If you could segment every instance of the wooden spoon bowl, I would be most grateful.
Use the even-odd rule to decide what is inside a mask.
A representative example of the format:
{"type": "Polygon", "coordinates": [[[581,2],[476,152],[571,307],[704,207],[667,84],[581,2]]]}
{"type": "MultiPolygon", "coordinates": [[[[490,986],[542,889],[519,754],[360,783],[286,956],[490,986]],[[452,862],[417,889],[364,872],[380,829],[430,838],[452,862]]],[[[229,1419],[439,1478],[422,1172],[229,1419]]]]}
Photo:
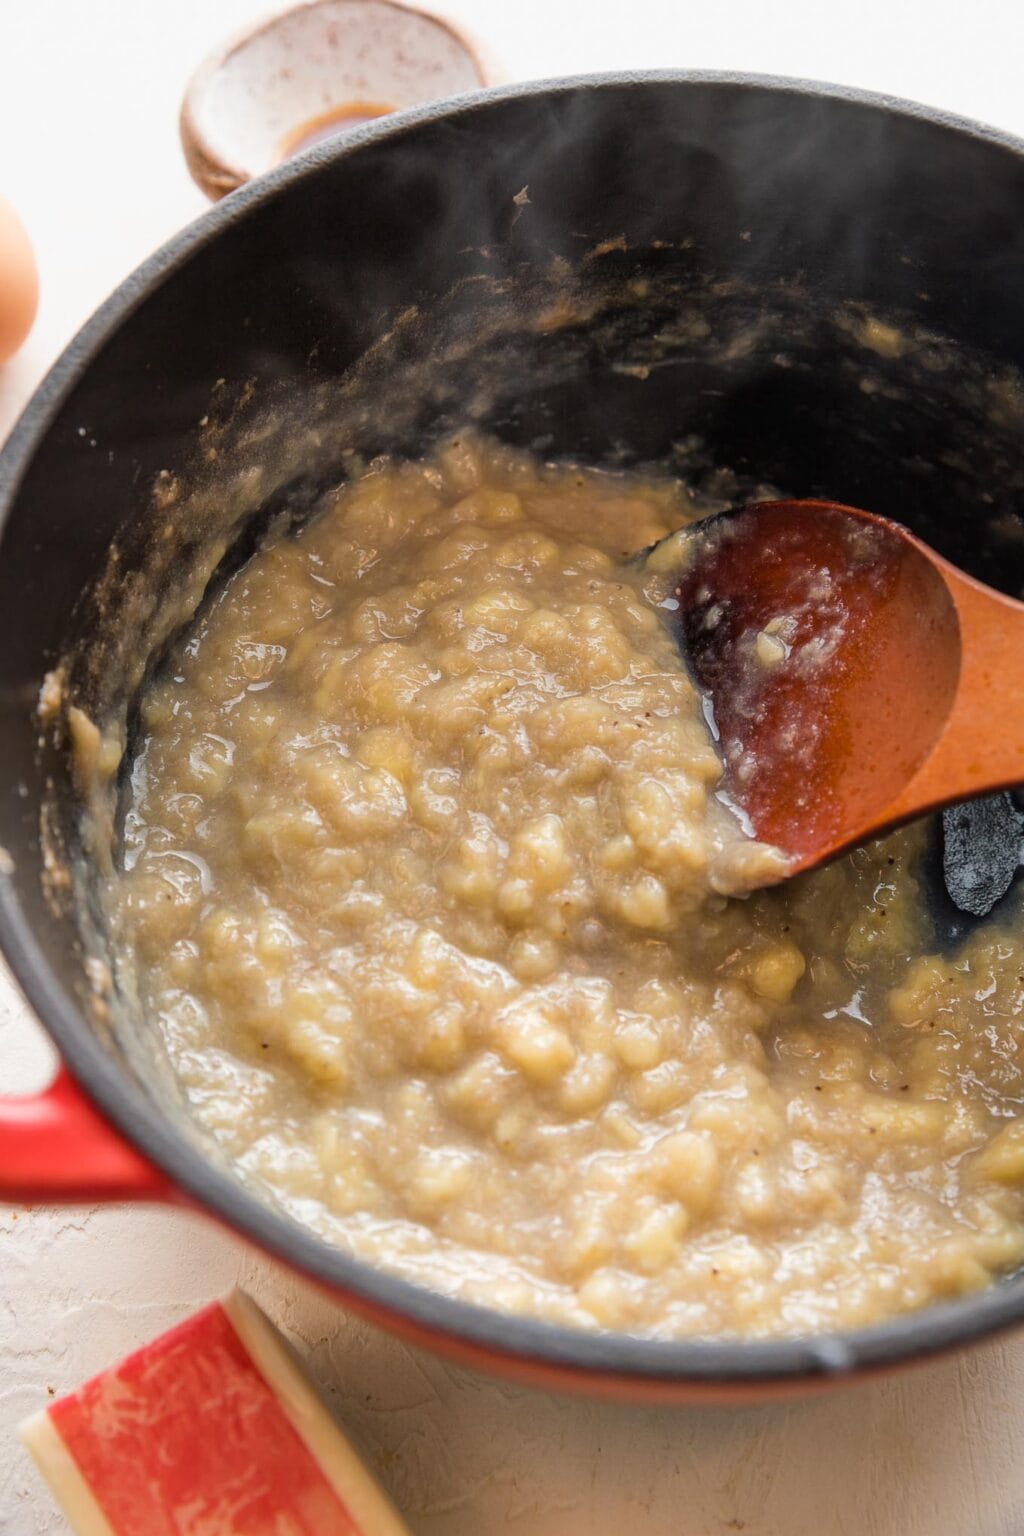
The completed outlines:
{"type": "Polygon", "coordinates": [[[963,574],[899,525],[866,512],[822,500],[760,503],[699,525],[679,542],[683,565],[677,591],[683,648],[696,681],[705,693],[726,769],[725,789],[748,817],[753,835],[789,855],[788,874],[804,870],[925,811],[1024,781],[1024,606],[963,574]]]}

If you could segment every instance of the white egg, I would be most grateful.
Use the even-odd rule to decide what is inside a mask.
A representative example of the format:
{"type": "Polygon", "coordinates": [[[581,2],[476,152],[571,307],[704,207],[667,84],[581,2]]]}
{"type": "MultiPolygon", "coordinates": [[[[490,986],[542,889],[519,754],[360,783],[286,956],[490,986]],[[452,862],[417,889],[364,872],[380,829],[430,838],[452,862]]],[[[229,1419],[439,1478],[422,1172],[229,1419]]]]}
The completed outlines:
{"type": "Polygon", "coordinates": [[[7,360],[19,347],[28,334],[36,314],[38,299],[38,280],[35,259],[25,229],[10,204],[0,197],[0,364],[7,360]]]}

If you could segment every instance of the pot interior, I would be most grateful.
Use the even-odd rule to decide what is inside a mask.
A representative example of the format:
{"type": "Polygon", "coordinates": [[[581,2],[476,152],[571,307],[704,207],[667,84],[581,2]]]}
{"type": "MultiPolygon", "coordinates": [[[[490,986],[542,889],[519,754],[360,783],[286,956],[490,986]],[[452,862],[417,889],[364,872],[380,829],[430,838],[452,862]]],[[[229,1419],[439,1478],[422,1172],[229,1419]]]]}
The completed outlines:
{"type": "MultiPolygon", "coordinates": [[[[767,484],[787,495],[838,499],[899,519],[964,568],[1016,597],[1024,591],[1024,283],[1024,159],[998,141],[874,103],[751,82],[651,79],[577,84],[489,99],[376,129],[342,149],[324,149],[225,203],[127,286],[62,364],[8,453],[0,590],[3,745],[0,840],[14,858],[13,890],[36,947],[12,956],[22,976],[42,969],[79,1014],[47,1017],[60,1045],[88,1072],[79,1037],[88,1028],[134,1101],[189,1130],[175,1085],[129,995],[107,999],[82,960],[106,954],[96,877],[105,852],[83,827],[61,721],[40,740],[34,708],[44,673],[63,663],[69,699],[132,730],[138,687],[211,586],[244,558],[267,527],[308,517],[326,490],[380,452],[412,456],[466,423],[547,457],[676,471],[738,503],[767,484]]],[[[971,911],[938,827],[929,866],[930,896],[949,943],[1013,894],[1021,824],[1003,797],[961,847],[963,860],[1005,873],[971,911]]]]}

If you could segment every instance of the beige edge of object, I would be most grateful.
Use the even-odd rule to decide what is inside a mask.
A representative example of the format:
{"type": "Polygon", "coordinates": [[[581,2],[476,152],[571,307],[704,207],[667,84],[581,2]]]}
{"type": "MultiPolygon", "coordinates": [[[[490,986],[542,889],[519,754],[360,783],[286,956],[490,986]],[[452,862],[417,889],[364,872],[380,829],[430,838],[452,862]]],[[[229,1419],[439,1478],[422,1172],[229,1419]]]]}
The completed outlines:
{"type": "Polygon", "coordinates": [[[367,1536],[411,1536],[410,1532],[375,1477],[352,1448],[339,1425],[330,1414],[290,1345],[255,1303],[243,1292],[236,1288],[220,1304],[261,1375],[278,1398],[281,1407],[341,1501],[367,1536]]]}
{"type": "Polygon", "coordinates": [[[77,1536],[116,1536],[47,1411],[43,1409],[18,1427],[18,1435],[77,1536]]]}

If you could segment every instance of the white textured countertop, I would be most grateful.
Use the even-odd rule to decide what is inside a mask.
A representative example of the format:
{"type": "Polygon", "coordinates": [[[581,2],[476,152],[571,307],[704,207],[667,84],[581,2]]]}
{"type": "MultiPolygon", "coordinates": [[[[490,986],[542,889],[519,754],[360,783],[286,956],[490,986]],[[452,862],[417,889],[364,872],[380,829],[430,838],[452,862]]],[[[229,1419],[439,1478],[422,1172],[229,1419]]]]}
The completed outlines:
{"type": "MultiPolygon", "coordinates": [[[[297,1338],[357,1442],[379,1469],[418,1536],[728,1536],[1019,1536],[1024,1529],[1024,1336],[876,1384],[786,1406],[741,1411],[637,1410],[546,1396],[459,1371],[364,1326],[202,1219],[170,1211],[108,1208],[20,1213],[0,1209],[0,1530],[7,1536],[38,1536],[67,1530],[14,1438],[16,1421],[239,1281],[297,1338]]],[[[186,174],[177,143],[176,114],[182,87],[195,61],[221,37],[267,9],[259,0],[0,0],[0,189],[19,209],[37,245],[43,298],[35,332],[19,357],[0,373],[0,439],[51,360],[108,290],[159,243],[206,206],[186,174]]],[[[678,0],[448,0],[445,11],[477,32],[513,79],[605,68],[667,66],[735,68],[836,80],[935,103],[1024,134],[1024,6],[1010,0],[714,0],[700,5],[678,0]]],[[[0,1086],[16,1092],[44,1081],[51,1053],[11,987],[0,977],[0,1086]]]]}

